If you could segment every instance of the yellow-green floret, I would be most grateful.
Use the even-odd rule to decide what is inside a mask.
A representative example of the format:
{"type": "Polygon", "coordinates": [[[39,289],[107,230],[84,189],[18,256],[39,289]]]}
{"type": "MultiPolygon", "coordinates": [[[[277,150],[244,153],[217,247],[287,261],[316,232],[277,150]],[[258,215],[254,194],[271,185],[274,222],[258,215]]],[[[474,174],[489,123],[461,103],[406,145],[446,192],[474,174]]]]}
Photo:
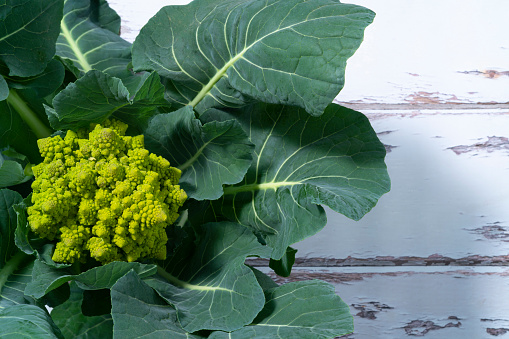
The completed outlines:
{"type": "Polygon", "coordinates": [[[128,126],[120,121],[107,120],[102,124],[94,124],[89,133],[83,130],[76,132],[68,131],[64,139],[58,136],[38,140],[39,150],[45,161],[32,168],[36,179],[33,183],[32,206],[28,208],[28,220],[33,231],[41,237],[57,241],[53,261],[68,263],[85,260],[89,256],[104,264],[114,261],[134,261],[141,258],[165,259],[167,238],[165,228],[177,221],[179,209],[187,198],[186,193],[178,186],[181,171],[171,166],[167,160],[144,149],[143,135],[133,137],[124,135],[128,126]]]}

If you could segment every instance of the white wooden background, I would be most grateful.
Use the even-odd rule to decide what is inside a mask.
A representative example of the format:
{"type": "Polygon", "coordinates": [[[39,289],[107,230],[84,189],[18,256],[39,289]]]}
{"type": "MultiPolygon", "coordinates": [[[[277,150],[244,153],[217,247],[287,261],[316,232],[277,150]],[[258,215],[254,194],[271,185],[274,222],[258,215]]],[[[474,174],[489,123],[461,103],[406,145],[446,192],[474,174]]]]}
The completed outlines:
{"type": "MultiPolygon", "coordinates": [[[[387,163],[392,182],[392,191],[383,197],[375,208],[358,223],[332,212],[328,213],[329,223],[321,233],[296,245],[299,252],[296,266],[290,278],[277,280],[281,282],[317,278],[335,284],[337,293],[350,305],[355,318],[355,333],[347,337],[357,339],[423,336],[427,338],[476,338],[509,337],[509,17],[509,0],[350,0],[373,10],[378,14],[373,24],[367,28],[364,43],[348,63],[345,87],[335,101],[366,113],[388,151],[387,163]]],[[[110,0],[110,5],[123,17],[122,36],[132,42],[139,30],[162,5],[183,4],[189,1],[133,0],[110,0]]]]}

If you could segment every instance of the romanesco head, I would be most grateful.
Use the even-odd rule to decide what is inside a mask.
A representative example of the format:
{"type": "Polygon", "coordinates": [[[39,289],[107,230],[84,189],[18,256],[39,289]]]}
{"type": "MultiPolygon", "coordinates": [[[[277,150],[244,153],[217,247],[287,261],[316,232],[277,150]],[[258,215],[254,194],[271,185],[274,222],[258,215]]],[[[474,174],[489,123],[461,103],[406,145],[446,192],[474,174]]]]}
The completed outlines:
{"type": "Polygon", "coordinates": [[[104,264],[117,260],[134,261],[143,258],[165,259],[167,238],[165,230],[167,226],[173,224],[178,217],[178,211],[188,196],[178,185],[180,170],[173,168],[167,160],[144,149],[143,136],[125,136],[128,125],[116,120],[107,120],[101,124],[93,124],[88,132],[81,130],[74,132],[69,130],[63,139],[59,136],[40,139],[38,145],[44,161],[33,168],[35,179],[33,183],[32,206],[28,208],[28,220],[33,231],[42,238],[57,239],[57,244],[53,257],[53,261],[70,263],[85,260],[89,256],[104,264]]]}

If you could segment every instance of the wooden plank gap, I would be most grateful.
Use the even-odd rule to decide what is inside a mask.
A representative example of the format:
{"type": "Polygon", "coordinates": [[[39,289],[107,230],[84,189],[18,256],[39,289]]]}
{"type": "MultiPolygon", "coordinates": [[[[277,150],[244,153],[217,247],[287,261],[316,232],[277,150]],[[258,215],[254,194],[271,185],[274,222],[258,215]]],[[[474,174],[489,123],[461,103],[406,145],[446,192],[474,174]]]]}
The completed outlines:
{"type": "Polygon", "coordinates": [[[492,102],[482,103],[435,104],[413,104],[399,103],[395,104],[381,103],[358,103],[334,101],[336,104],[365,113],[385,111],[392,111],[396,113],[412,112],[417,111],[424,113],[429,113],[442,112],[452,114],[461,114],[465,113],[478,114],[486,113],[495,114],[509,114],[509,102],[505,103],[492,102]]]}
{"type": "MultiPolygon", "coordinates": [[[[490,256],[472,255],[460,258],[452,258],[438,254],[434,254],[427,257],[407,256],[393,257],[395,256],[378,256],[370,258],[358,258],[350,256],[346,258],[323,258],[319,257],[301,258],[296,258],[294,267],[355,267],[366,266],[375,267],[398,266],[509,266],[509,255],[490,256]]],[[[246,260],[246,264],[256,267],[263,267],[268,266],[269,260],[260,258],[251,258],[246,260]]]]}

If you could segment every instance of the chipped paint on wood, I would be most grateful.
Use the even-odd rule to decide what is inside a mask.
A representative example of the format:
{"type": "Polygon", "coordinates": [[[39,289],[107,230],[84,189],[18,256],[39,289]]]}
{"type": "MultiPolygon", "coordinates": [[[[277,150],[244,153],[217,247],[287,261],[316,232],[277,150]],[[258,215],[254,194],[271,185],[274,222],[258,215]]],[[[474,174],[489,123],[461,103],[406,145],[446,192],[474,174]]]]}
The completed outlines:
{"type": "Polygon", "coordinates": [[[504,115],[509,115],[509,103],[485,103],[467,104],[463,103],[459,104],[405,104],[401,103],[395,104],[373,104],[345,102],[336,100],[335,103],[362,112],[371,120],[375,120],[383,118],[400,117],[412,117],[432,115],[481,115],[485,116],[504,115]]]}
{"type": "Polygon", "coordinates": [[[509,329],[505,328],[487,328],[486,331],[489,334],[493,336],[497,336],[505,334],[508,332],[509,332],[509,329]]]}
{"type": "Polygon", "coordinates": [[[367,318],[372,320],[377,319],[376,314],[385,310],[389,310],[394,308],[393,307],[374,301],[369,301],[371,302],[367,302],[356,304],[349,305],[351,306],[351,307],[359,312],[355,314],[357,316],[363,318],[367,318]]]}
{"type": "Polygon", "coordinates": [[[472,145],[461,145],[448,148],[452,150],[458,155],[471,152],[477,152],[484,151],[490,153],[496,151],[509,151],[509,139],[506,137],[492,136],[488,136],[487,141],[481,142],[476,143],[472,145]]]}
{"type": "Polygon", "coordinates": [[[474,277],[492,277],[505,278],[509,284],[509,270],[500,267],[486,268],[476,268],[469,266],[462,266],[453,268],[441,267],[407,267],[403,268],[393,267],[353,267],[349,268],[327,267],[295,267],[289,277],[282,277],[277,275],[266,267],[258,267],[258,269],[268,274],[273,280],[279,284],[283,284],[291,282],[318,279],[334,284],[348,285],[353,282],[363,281],[367,279],[377,278],[381,279],[385,278],[391,281],[395,278],[399,277],[403,278],[415,276],[424,277],[433,277],[433,276],[461,278],[474,277]]]}
{"type": "Polygon", "coordinates": [[[435,322],[428,320],[427,321],[421,320],[413,320],[409,323],[404,326],[405,333],[410,336],[425,336],[429,331],[433,331],[453,327],[460,327],[461,323],[457,317],[453,316],[449,316],[446,320],[457,320],[455,321],[451,321],[442,326],[435,323],[435,322]]]}
{"type": "MultiPolygon", "coordinates": [[[[509,255],[489,256],[472,255],[467,257],[457,258],[453,258],[437,254],[434,254],[427,257],[405,256],[398,257],[390,256],[378,256],[371,258],[358,258],[349,256],[346,258],[337,258],[309,257],[308,258],[296,257],[294,267],[378,267],[389,266],[393,267],[404,266],[414,266],[418,267],[425,266],[509,266],[509,255]]],[[[246,263],[255,267],[266,267],[270,262],[266,259],[257,258],[255,259],[248,259],[246,263]]]]}
{"type": "Polygon", "coordinates": [[[489,69],[490,70],[486,70],[478,71],[480,70],[470,71],[463,71],[458,73],[475,75],[479,75],[490,79],[496,79],[500,77],[501,76],[509,76],[509,71],[500,71],[489,69]]]}
{"type": "Polygon", "coordinates": [[[462,102],[453,94],[445,94],[438,92],[434,92],[418,91],[407,95],[403,100],[412,104],[452,104],[462,102]]]}
{"type": "Polygon", "coordinates": [[[484,238],[487,239],[505,242],[509,242],[509,227],[501,225],[501,222],[495,222],[479,228],[471,229],[467,230],[475,234],[480,235],[484,238]]]}

